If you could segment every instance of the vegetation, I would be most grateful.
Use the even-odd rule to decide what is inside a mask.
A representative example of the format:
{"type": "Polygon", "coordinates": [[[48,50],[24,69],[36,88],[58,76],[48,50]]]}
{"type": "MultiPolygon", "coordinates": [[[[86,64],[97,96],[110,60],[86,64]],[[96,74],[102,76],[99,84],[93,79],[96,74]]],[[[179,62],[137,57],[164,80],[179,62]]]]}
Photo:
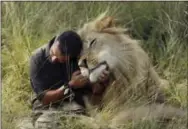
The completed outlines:
{"type": "MultiPolygon", "coordinates": [[[[187,108],[187,89],[186,85],[187,73],[187,68],[188,64],[187,60],[188,32],[188,2],[2,2],[2,32],[1,34],[2,40],[1,44],[2,64],[2,129],[14,129],[16,120],[24,116],[28,116],[31,111],[30,99],[32,92],[29,80],[29,74],[28,70],[29,66],[29,58],[33,50],[46,43],[55,35],[68,29],[76,29],[83,25],[86,22],[97,16],[101,13],[108,9],[110,14],[118,18],[120,25],[130,29],[130,35],[134,38],[142,41],[142,46],[148,53],[152,61],[161,77],[168,80],[170,86],[167,91],[168,96],[168,102],[173,105],[182,108],[187,108]]],[[[162,128],[154,122],[148,122],[134,123],[134,122],[123,128],[131,128],[156,129],[162,128]]],[[[172,126],[175,124],[169,124],[167,128],[179,128],[182,126],[172,126]]],[[[72,126],[66,126],[72,128],[79,128],[79,123],[72,126]]]]}

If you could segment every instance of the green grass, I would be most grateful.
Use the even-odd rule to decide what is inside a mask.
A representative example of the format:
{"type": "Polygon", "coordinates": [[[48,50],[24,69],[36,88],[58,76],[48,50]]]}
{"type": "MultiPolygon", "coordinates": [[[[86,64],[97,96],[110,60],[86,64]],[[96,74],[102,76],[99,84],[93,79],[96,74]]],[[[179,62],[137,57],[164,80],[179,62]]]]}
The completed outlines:
{"type": "MultiPolygon", "coordinates": [[[[170,104],[183,108],[187,108],[187,89],[186,85],[187,73],[187,68],[188,64],[187,60],[188,26],[188,2],[2,2],[2,36],[2,57],[2,125],[3,129],[14,129],[14,123],[16,119],[28,114],[28,110],[30,112],[30,106],[29,99],[30,101],[31,90],[28,73],[29,62],[28,62],[32,51],[38,47],[48,42],[48,40],[58,33],[68,29],[76,29],[81,26],[86,22],[97,16],[108,8],[110,14],[114,15],[118,18],[121,25],[130,29],[131,36],[136,39],[142,40],[142,46],[148,53],[160,76],[170,81],[170,86],[166,92],[169,96],[168,100],[170,104]]],[[[139,124],[134,126],[130,124],[130,128],[134,128],[135,129],[141,127],[144,129],[150,128],[155,129],[161,127],[153,126],[147,122],[147,124],[139,124]]],[[[157,125],[154,122],[153,125],[157,125]]],[[[129,127],[124,127],[128,129],[129,127]]]]}

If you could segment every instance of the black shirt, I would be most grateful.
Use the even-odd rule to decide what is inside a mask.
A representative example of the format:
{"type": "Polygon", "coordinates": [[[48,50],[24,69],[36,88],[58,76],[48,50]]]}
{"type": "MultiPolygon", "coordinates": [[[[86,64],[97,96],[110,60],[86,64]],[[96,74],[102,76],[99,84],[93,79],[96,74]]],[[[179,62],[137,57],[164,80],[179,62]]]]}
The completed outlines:
{"type": "Polygon", "coordinates": [[[75,59],[70,59],[70,61],[65,63],[53,63],[50,61],[49,54],[50,47],[51,47],[55,39],[55,36],[50,42],[42,47],[37,49],[32,55],[30,61],[30,77],[31,85],[35,93],[39,96],[39,100],[44,96],[45,92],[46,91],[56,89],[62,86],[63,84],[68,83],[71,78],[72,73],[79,69],[78,64],[78,59],[74,58],[75,59]]]}

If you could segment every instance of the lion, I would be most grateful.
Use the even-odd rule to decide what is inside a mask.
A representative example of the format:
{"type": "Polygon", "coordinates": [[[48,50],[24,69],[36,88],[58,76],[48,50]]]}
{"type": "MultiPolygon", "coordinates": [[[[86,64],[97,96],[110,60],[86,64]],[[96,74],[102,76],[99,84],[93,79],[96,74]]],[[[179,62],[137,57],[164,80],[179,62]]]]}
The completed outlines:
{"type": "MultiPolygon", "coordinates": [[[[99,16],[94,20],[84,24],[83,27],[79,28],[77,32],[83,40],[84,44],[84,49],[80,61],[84,60],[88,60],[87,69],[91,68],[93,71],[97,68],[103,68],[98,66],[102,62],[106,62],[112,74],[110,83],[104,94],[100,103],[104,112],[111,112],[115,117],[111,117],[112,123],[116,123],[121,124],[130,119],[139,119],[146,118],[150,119],[150,117],[155,118],[173,118],[174,116],[179,117],[185,120],[187,119],[186,115],[186,111],[166,105],[164,104],[165,100],[164,88],[165,90],[164,84],[162,80],[159,76],[151,62],[148,55],[140,45],[139,41],[131,38],[127,33],[128,29],[119,27],[117,27],[116,22],[114,18],[110,16],[106,16],[107,11],[99,16]],[[136,104],[132,104],[133,102],[137,102],[136,104]],[[137,105],[137,108],[134,107],[137,105]]],[[[90,76],[88,70],[86,75],[90,76]]],[[[111,126],[118,125],[116,124],[111,126]]]]}
{"type": "Polygon", "coordinates": [[[95,65],[101,62],[105,61],[108,63],[110,70],[113,74],[113,78],[110,85],[106,91],[103,97],[104,101],[102,102],[110,103],[110,101],[119,99],[118,101],[114,101],[111,103],[117,102],[117,104],[123,103],[130,98],[139,99],[143,98],[147,98],[151,102],[164,102],[164,95],[162,94],[160,77],[159,76],[152,65],[147,53],[143,50],[138,41],[133,39],[129,37],[126,33],[128,29],[120,28],[121,27],[116,27],[114,18],[110,16],[106,16],[105,12],[98,17],[94,20],[87,23],[81,28],[78,31],[78,33],[81,37],[84,43],[84,51],[81,60],[86,58],[90,64],[95,65]]]}

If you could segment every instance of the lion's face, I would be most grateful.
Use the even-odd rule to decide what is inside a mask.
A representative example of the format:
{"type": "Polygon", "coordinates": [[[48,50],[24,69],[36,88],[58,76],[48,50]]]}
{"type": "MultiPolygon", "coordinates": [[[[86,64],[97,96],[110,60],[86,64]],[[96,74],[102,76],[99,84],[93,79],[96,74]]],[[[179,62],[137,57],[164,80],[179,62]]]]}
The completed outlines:
{"type": "MultiPolygon", "coordinates": [[[[95,66],[99,63],[103,61],[106,61],[106,58],[108,58],[110,57],[109,53],[110,53],[113,51],[114,47],[118,47],[114,44],[119,41],[117,37],[121,30],[120,31],[114,27],[113,17],[109,17],[103,16],[104,17],[100,17],[93,21],[86,23],[83,27],[79,29],[78,33],[81,37],[83,42],[84,42],[84,48],[81,60],[86,59],[88,60],[89,65],[94,67],[95,66]],[[105,58],[104,57],[105,55],[105,58]]],[[[110,60],[108,59],[107,59],[108,61],[110,60]]]]}
{"type": "Polygon", "coordinates": [[[97,39],[95,38],[87,38],[89,39],[85,39],[84,42],[84,48],[83,53],[80,60],[82,60],[86,59],[91,67],[97,65],[99,63],[97,57],[98,59],[97,55],[98,51],[95,50],[99,50],[97,43],[97,39]]]}

